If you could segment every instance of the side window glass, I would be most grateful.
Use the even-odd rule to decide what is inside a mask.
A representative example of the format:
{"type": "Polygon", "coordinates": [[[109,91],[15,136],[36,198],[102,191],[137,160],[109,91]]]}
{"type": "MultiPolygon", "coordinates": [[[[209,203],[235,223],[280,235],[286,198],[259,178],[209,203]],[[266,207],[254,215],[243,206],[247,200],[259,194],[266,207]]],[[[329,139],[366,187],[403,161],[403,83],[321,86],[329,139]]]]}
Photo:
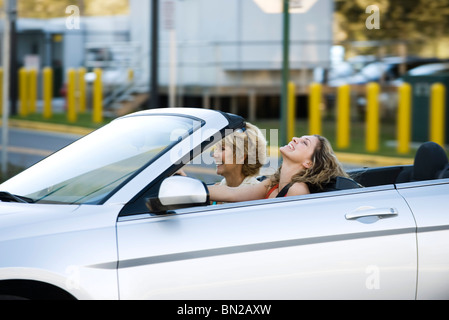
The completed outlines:
{"type": "Polygon", "coordinates": [[[182,169],[187,176],[198,179],[202,181],[208,185],[212,185],[217,183],[221,181],[223,177],[217,174],[216,162],[214,160],[214,153],[216,149],[217,145],[216,145],[209,148],[195,158],[182,168],[182,169]]]}

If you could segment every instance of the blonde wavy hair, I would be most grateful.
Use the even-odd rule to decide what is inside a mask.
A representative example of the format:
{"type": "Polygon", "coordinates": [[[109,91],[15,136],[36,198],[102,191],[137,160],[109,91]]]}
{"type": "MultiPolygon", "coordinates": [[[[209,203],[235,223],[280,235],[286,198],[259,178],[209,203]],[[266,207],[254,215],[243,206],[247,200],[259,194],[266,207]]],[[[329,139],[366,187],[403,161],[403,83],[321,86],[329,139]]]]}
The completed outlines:
{"type": "MultiPolygon", "coordinates": [[[[314,135],[319,141],[311,158],[313,165],[308,169],[302,170],[292,177],[291,183],[305,183],[309,186],[313,186],[319,190],[323,190],[327,184],[334,180],[337,177],[349,177],[338,160],[334,152],[330,143],[326,138],[319,135],[314,135]]],[[[279,184],[282,165],[275,174],[271,178],[271,182],[270,189],[278,184],[279,184]]]]}
{"type": "Polygon", "coordinates": [[[227,145],[233,147],[233,161],[238,164],[243,164],[242,173],[245,177],[258,175],[260,172],[260,168],[267,162],[267,142],[265,137],[259,128],[250,123],[246,123],[246,127],[245,130],[237,130],[223,139],[221,143],[226,146],[227,145]]]}

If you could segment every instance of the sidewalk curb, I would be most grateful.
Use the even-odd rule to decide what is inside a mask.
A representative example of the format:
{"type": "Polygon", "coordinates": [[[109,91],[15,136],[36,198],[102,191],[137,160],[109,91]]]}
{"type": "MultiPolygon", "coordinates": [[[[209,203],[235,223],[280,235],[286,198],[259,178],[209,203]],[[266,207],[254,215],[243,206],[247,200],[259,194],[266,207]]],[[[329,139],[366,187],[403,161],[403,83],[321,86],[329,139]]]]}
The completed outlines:
{"type": "MultiPolygon", "coordinates": [[[[86,135],[90,133],[96,129],[92,129],[81,127],[66,125],[47,123],[33,121],[21,120],[9,119],[9,126],[13,128],[27,129],[31,130],[53,132],[81,135],[86,135]]],[[[0,119],[0,121],[0,127],[2,124],[0,119]]]]}
{"type": "MultiPolygon", "coordinates": [[[[412,165],[415,160],[412,158],[390,157],[384,156],[363,154],[359,154],[340,152],[336,152],[336,155],[340,162],[350,164],[365,166],[378,166],[412,165]]],[[[46,123],[23,120],[9,120],[10,127],[33,130],[64,133],[82,135],[86,135],[94,131],[95,129],[65,125],[46,123]]],[[[269,148],[269,153],[279,153],[278,148],[269,148]]],[[[0,127],[1,125],[1,119],[0,121],[0,127]]]]}

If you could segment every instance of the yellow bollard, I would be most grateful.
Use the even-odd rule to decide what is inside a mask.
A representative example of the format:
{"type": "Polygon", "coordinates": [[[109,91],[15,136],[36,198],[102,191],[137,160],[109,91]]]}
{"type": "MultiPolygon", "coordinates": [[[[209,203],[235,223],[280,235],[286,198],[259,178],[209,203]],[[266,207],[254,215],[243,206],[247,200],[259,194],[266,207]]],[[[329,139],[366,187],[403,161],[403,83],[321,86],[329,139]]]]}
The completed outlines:
{"type": "Polygon", "coordinates": [[[128,82],[133,82],[134,80],[134,70],[130,68],[129,70],[128,68],[128,82]]]}
{"type": "Polygon", "coordinates": [[[337,95],[337,148],[342,149],[347,149],[350,145],[350,85],[343,85],[338,88],[337,95]]]}
{"type": "Polygon", "coordinates": [[[94,82],[93,97],[93,122],[96,123],[101,123],[103,120],[103,105],[102,107],[103,99],[102,74],[102,70],[100,68],[96,68],[94,72],[95,72],[96,77],[94,82]]]}
{"type": "Polygon", "coordinates": [[[20,102],[19,115],[22,116],[27,116],[28,114],[28,72],[25,68],[21,68],[19,71],[19,98],[20,102]]]}
{"type": "Polygon", "coordinates": [[[411,84],[405,83],[400,86],[399,91],[398,113],[397,116],[397,137],[398,143],[397,148],[397,152],[401,154],[407,154],[410,152],[411,130],[411,111],[412,113],[411,104],[411,91],[412,93],[411,84]]]}
{"type": "Polygon", "coordinates": [[[321,135],[321,85],[317,83],[310,84],[309,103],[309,134],[316,134],[321,135]]]}
{"type": "Polygon", "coordinates": [[[378,83],[369,83],[367,86],[367,95],[366,118],[366,150],[369,152],[377,152],[379,149],[379,97],[380,87],[378,83]]]}
{"type": "Polygon", "coordinates": [[[86,80],[85,82],[86,69],[81,67],[78,71],[78,81],[79,89],[78,87],[79,93],[79,109],[81,113],[85,113],[86,111],[86,80]]]}
{"type": "Polygon", "coordinates": [[[68,72],[67,98],[67,120],[72,123],[77,121],[76,99],[76,71],[73,69],[69,69],[68,72]]]}
{"type": "Polygon", "coordinates": [[[445,95],[446,87],[441,83],[436,83],[432,85],[431,90],[430,116],[430,130],[429,134],[430,140],[444,147],[445,143],[445,95]]]}
{"type": "Polygon", "coordinates": [[[29,113],[33,114],[37,112],[37,70],[35,69],[31,69],[28,74],[29,80],[28,84],[29,86],[29,113]]]}
{"type": "Polygon", "coordinates": [[[52,116],[52,109],[53,87],[53,72],[52,68],[48,67],[47,67],[43,69],[43,117],[46,119],[50,119],[52,116]]]}
{"type": "Polygon", "coordinates": [[[288,96],[287,117],[287,136],[291,141],[295,135],[296,113],[296,90],[295,85],[293,82],[289,82],[288,87],[288,96]]]}
{"type": "Polygon", "coordinates": [[[2,116],[3,112],[3,68],[0,68],[0,116],[2,116]]]}

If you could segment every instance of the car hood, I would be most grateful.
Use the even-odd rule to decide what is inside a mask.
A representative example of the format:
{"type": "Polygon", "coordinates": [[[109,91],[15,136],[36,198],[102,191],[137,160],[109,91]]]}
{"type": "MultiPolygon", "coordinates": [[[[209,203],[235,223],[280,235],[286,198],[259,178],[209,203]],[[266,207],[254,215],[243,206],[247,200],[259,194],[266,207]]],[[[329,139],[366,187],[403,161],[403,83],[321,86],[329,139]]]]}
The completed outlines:
{"type": "Polygon", "coordinates": [[[0,241],[9,238],[23,237],[24,235],[35,234],[39,232],[44,233],[55,229],[56,224],[61,224],[62,220],[75,215],[73,214],[79,207],[79,205],[52,205],[30,204],[0,202],[0,241]]]}
{"type": "Polygon", "coordinates": [[[4,202],[0,202],[0,219],[4,219],[5,217],[17,214],[28,214],[32,213],[33,215],[37,215],[47,213],[56,209],[60,212],[62,211],[67,212],[72,212],[78,208],[78,205],[49,205],[27,204],[23,204],[4,202]]]}

